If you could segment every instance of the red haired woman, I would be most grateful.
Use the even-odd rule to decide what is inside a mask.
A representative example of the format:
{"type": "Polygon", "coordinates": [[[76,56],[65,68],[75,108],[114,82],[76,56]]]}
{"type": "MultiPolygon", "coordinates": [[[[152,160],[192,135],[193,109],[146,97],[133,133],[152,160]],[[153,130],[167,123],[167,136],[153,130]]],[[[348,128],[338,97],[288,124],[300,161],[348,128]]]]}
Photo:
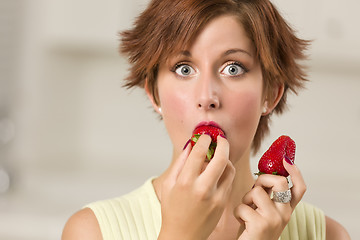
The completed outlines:
{"type": "Polygon", "coordinates": [[[174,147],[170,165],[160,176],[150,179],[140,188],[122,197],[92,203],[72,216],[64,228],[63,240],[76,239],[127,239],[219,239],[223,240],[248,239],[349,239],[348,234],[340,224],[325,216],[321,210],[311,205],[301,202],[306,186],[299,170],[291,161],[284,160],[284,166],[290,175],[293,185],[290,191],[286,177],[264,174],[255,179],[250,169],[250,154],[257,151],[264,136],[269,130],[268,122],[273,112],[281,114],[286,105],[286,97],[289,91],[296,92],[306,81],[304,70],[298,62],[305,59],[304,52],[309,42],[297,38],[292,30],[268,0],[153,0],[136,21],[133,29],[121,33],[121,52],[127,56],[131,65],[131,71],[126,83],[128,87],[138,86],[144,88],[155,110],[162,118],[174,147]],[[195,145],[186,144],[194,129],[200,125],[211,125],[222,129],[226,136],[218,136],[216,152],[210,162],[204,161],[212,137],[202,134],[195,145]],[[286,198],[276,201],[269,196],[271,192],[291,192],[286,198]]]}

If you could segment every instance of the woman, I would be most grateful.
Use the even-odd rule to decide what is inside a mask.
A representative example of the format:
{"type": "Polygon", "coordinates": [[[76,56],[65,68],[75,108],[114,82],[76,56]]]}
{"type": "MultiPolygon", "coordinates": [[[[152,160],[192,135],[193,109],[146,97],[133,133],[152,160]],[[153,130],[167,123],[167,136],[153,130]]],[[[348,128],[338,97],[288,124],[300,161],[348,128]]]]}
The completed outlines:
{"type": "Polygon", "coordinates": [[[250,154],[257,151],[263,137],[268,131],[268,122],[272,112],[281,113],[286,105],[286,97],[289,91],[296,92],[306,80],[304,72],[298,61],[303,59],[308,42],[297,38],[269,0],[153,0],[148,7],[138,18],[133,29],[122,33],[121,52],[128,56],[132,67],[127,83],[128,87],[139,86],[144,88],[155,110],[163,120],[173,145],[173,154],[171,163],[167,170],[157,178],[149,179],[142,187],[122,197],[93,203],[73,215],[65,226],[63,239],[254,239],[342,239],[350,239],[341,225],[324,215],[320,209],[301,202],[306,186],[299,170],[291,161],[283,159],[284,165],[292,180],[291,194],[277,201],[271,198],[270,193],[287,193],[289,189],[286,177],[266,174],[254,179],[250,167],[250,154]],[[197,143],[192,147],[188,140],[196,126],[210,125],[222,129],[226,135],[217,136],[217,148],[210,162],[204,161],[211,141],[208,135],[201,135],[197,143]]]}

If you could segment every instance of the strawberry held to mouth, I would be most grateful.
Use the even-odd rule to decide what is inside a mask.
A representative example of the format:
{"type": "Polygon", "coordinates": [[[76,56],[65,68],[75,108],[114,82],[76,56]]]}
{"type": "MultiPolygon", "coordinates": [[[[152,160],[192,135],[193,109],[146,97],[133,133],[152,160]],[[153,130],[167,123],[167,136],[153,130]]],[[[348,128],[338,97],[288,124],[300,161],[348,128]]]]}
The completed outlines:
{"type": "Polygon", "coordinates": [[[259,161],[258,166],[259,172],[257,175],[265,174],[269,174],[280,175],[286,177],[290,174],[285,170],[283,164],[283,159],[286,158],[293,163],[295,159],[295,153],[296,145],[294,141],[288,136],[282,135],[275,141],[273,143],[270,147],[264,154],[259,161]]]}
{"type": "Polygon", "coordinates": [[[217,144],[217,136],[221,135],[219,136],[225,137],[225,132],[224,134],[223,130],[218,127],[210,125],[203,125],[194,129],[193,134],[191,138],[191,144],[193,147],[198,140],[201,135],[206,134],[210,136],[212,140],[208,150],[206,161],[210,161],[213,157],[217,144]]]}

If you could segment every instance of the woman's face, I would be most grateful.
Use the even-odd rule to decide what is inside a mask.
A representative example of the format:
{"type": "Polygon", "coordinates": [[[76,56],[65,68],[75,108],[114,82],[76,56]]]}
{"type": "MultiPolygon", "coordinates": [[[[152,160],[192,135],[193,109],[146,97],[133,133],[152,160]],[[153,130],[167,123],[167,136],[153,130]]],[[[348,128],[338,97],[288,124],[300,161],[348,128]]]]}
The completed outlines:
{"type": "Polygon", "coordinates": [[[158,75],[158,94],[164,122],[174,147],[174,153],[176,157],[182,150],[184,145],[191,136],[194,129],[199,123],[207,123],[214,122],[223,129],[230,144],[230,160],[234,162],[243,156],[245,152],[249,150],[261,116],[264,104],[263,97],[263,82],[261,68],[256,56],[254,46],[239,21],[233,16],[221,16],[211,21],[199,34],[190,48],[178,53],[170,58],[167,62],[160,64],[158,75]]]}

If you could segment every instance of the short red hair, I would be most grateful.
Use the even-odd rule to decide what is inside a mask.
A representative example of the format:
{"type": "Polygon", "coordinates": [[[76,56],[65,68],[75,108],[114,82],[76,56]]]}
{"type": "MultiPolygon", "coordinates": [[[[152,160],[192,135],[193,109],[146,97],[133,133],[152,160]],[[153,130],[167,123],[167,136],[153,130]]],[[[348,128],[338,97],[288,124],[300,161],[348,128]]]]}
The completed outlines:
{"type": "MultiPolygon", "coordinates": [[[[144,87],[147,78],[149,89],[153,96],[156,103],[158,102],[156,79],[159,64],[166,60],[176,52],[185,49],[190,46],[198,34],[210,20],[222,15],[231,15],[236,16],[244,27],[254,45],[262,70],[264,85],[264,93],[268,100],[272,100],[276,96],[272,96],[272,90],[280,85],[284,84],[284,93],[274,111],[281,114],[285,109],[288,89],[297,94],[297,89],[301,88],[306,80],[304,68],[298,61],[306,59],[304,52],[310,42],[298,38],[292,29],[269,0],[152,0],[147,8],[136,20],[133,28],[120,33],[121,39],[120,52],[128,57],[131,66],[130,73],[126,80],[125,86],[129,88],[136,86],[144,87]]],[[[253,141],[252,147],[255,153],[259,148],[262,139],[269,131],[269,121],[271,115],[261,117],[259,125],[253,141]]]]}

